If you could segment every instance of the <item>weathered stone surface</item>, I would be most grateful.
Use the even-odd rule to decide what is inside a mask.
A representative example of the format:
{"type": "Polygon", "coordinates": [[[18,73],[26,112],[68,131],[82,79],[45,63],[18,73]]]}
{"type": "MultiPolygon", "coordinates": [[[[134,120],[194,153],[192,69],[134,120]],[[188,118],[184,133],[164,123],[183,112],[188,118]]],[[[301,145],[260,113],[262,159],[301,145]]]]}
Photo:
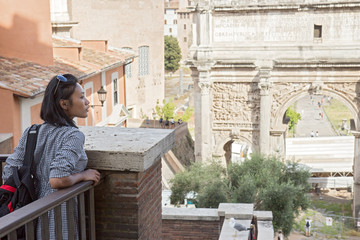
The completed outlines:
{"type": "Polygon", "coordinates": [[[188,220],[192,220],[215,221],[213,220],[219,221],[218,210],[219,209],[198,208],[163,208],[162,213],[162,219],[169,219],[188,220]]]}
{"type": "Polygon", "coordinates": [[[232,217],[238,219],[247,219],[251,220],[253,216],[253,204],[242,204],[224,203],[220,203],[219,205],[218,212],[219,216],[223,216],[226,218],[230,218],[232,217]]]}
{"type": "Polygon", "coordinates": [[[173,130],[163,129],[135,128],[120,128],[98,127],[80,127],[80,131],[84,132],[86,138],[84,147],[89,159],[88,167],[103,170],[124,170],[140,172],[145,170],[148,168],[165,153],[172,148],[175,140],[175,135],[173,130]]]}
{"type": "Polygon", "coordinates": [[[273,217],[273,215],[271,211],[254,211],[254,213],[253,213],[257,218],[258,221],[272,221],[273,217]]]}
{"type": "Polygon", "coordinates": [[[196,140],[195,151],[197,160],[206,161],[215,156],[229,163],[228,154],[223,147],[230,142],[243,141],[255,151],[259,149],[266,154],[278,154],[283,147],[278,146],[285,133],[277,136],[271,135],[271,131],[284,128],[283,116],[287,108],[298,99],[308,94],[324,94],[341,100],[357,115],[353,117],[359,126],[358,112],[360,104],[358,100],[360,65],[359,57],[360,29],[360,3],[346,0],[329,1],[311,0],[284,0],[280,2],[271,0],[235,1],[227,0],[211,0],[207,1],[192,1],[196,27],[194,31],[197,40],[190,49],[190,56],[194,56],[188,62],[193,72],[195,91],[195,130],[196,140]],[[204,113],[211,111],[210,120],[204,113]],[[202,88],[206,85],[206,91],[202,88]]]}

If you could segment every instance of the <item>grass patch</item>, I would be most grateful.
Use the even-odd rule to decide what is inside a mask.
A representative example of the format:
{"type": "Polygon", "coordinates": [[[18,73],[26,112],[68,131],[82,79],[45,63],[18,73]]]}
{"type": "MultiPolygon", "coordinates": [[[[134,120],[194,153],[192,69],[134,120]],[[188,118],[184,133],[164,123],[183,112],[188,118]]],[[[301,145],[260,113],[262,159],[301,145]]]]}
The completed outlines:
{"type": "Polygon", "coordinates": [[[331,99],[329,105],[324,105],[323,107],[329,120],[332,124],[335,129],[338,133],[347,134],[347,133],[346,129],[345,131],[341,129],[342,124],[342,120],[345,119],[348,127],[350,126],[350,119],[354,118],[352,114],[348,108],[340,101],[336,99],[331,99]]]}
{"type": "Polygon", "coordinates": [[[334,203],[326,202],[322,200],[312,200],[311,203],[314,208],[320,209],[324,209],[328,212],[333,212],[333,214],[338,215],[342,215],[351,217],[352,215],[351,202],[349,201],[348,203],[344,204],[338,203],[334,203]]]}

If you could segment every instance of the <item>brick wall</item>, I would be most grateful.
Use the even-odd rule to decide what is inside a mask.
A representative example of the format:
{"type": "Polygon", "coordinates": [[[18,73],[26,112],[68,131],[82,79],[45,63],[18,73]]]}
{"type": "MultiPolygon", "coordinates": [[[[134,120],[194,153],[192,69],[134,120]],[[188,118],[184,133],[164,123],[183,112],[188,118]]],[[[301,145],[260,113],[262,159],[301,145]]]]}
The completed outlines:
{"type": "Polygon", "coordinates": [[[184,240],[188,239],[195,240],[218,240],[220,235],[222,224],[218,221],[191,220],[178,220],[162,219],[162,240],[184,240]]]}
{"type": "Polygon", "coordinates": [[[161,162],[159,158],[150,168],[143,172],[109,171],[102,171],[106,176],[103,182],[95,188],[96,229],[96,235],[97,239],[107,240],[114,239],[120,239],[124,240],[131,239],[161,240],[161,234],[161,162]]]}

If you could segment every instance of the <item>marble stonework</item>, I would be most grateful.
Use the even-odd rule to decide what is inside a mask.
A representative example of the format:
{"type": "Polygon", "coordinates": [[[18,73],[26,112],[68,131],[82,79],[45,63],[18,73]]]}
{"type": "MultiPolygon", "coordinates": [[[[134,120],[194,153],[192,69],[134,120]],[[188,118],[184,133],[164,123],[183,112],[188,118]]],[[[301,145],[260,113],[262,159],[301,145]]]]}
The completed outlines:
{"type": "MultiPolygon", "coordinates": [[[[193,0],[191,6],[194,18],[193,43],[189,50],[191,58],[187,62],[191,69],[194,82],[195,120],[195,155],[197,161],[206,161],[214,157],[226,162],[226,145],[234,141],[242,141],[252,146],[253,151],[259,151],[265,154],[285,155],[285,134],[288,126],[283,123],[283,117],[287,108],[298,99],[311,94],[331,96],[343,102],[353,114],[357,131],[359,131],[360,83],[360,1],[341,0],[337,1],[305,0],[284,0],[280,1],[268,0],[234,1],[228,0],[193,0]]],[[[360,203],[360,182],[355,181],[355,195],[359,195],[360,203]]],[[[354,168],[357,169],[360,154],[355,154],[354,168]]],[[[356,202],[356,216],[360,210],[360,204],[356,202]]],[[[355,153],[360,152],[359,147],[355,145],[355,153]]],[[[360,175],[356,171],[353,175],[360,175]]]]}

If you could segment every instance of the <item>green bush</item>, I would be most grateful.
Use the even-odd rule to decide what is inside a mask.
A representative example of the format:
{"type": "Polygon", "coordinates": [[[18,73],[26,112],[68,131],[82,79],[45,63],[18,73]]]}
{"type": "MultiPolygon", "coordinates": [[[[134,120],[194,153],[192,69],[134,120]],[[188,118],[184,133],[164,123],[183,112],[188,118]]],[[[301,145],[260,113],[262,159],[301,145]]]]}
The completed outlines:
{"type": "Polygon", "coordinates": [[[215,161],[206,165],[199,163],[192,164],[189,169],[182,173],[176,174],[172,182],[172,191],[171,200],[172,204],[176,204],[183,203],[186,194],[193,191],[197,193],[196,199],[197,207],[216,208],[218,204],[223,202],[236,203],[254,203],[255,210],[263,210],[272,211],[273,215],[273,223],[275,231],[281,229],[286,236],[291,232],[295,218],[299,213],[300,209],[305,210],[309,205],[309,198],[306,196],[310,189],[310,185],[308,181],[310,174],[307,169],[301,168],[297,163],[287,162],[285,163],[274,157],[265,157],[258,154],[253,154],[251,159],[247,159],[241,164],[230,164],[227,169],[215,161]]]}

